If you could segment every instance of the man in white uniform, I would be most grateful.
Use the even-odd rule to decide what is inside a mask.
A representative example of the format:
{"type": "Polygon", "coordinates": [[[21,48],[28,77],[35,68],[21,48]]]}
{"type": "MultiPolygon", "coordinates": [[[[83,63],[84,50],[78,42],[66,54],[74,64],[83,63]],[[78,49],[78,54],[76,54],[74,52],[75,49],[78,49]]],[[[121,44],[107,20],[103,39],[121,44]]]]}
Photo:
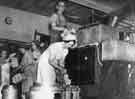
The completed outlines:
{"type": "Polygon", "coordinates": [[[64,67],[64,60],[66,56],[68,53],[68,48],[69,48],[73,47],[76,43],[76,36],[72,34],[70,34],[64,37],[62,42],[59,42],[51,44],[45,51],[41,56],[39,60],[38,68],[37,81],[37,82],[42,85],[41,86],[37,99],[54,99],[54,93],[53,91],[55,87],[54,86],[56,83],[56,75],[55,70],[57,70],[57,69],[61,71],[66,73],[66,71],[64,67]]]}

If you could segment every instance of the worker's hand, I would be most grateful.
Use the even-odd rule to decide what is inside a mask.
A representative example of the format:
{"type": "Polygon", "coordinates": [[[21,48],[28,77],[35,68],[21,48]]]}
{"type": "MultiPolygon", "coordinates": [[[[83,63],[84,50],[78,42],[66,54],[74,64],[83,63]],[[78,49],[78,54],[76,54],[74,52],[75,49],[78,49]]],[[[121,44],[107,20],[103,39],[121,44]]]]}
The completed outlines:
{"type": "Polygon", "coordinates": [[[60,65],[60,67],[64,68],[65,67],[64,63],[65,62],[61,59],[58,64],[60,65]]]}
{"type": "Polygon", "coordinates": [[[15,56],[16,54],[17,53],[13,53],[9,55],[9,58],[11,58],[15,56]]]}
{"type": "Polygon", "coordinates": [[[19,73],[15,75],[12,79],[13,83],[16,83],[14,84],[18,83],[23,80],[23,76],[19,73]]]}
{"type": "Polygon", "coordinates": [[[66,74],[67,72],[67,71],[64,67],[62,70],[62,74],[66,74]]]}
{"type": "Polygon", "coordinates": [[[69,34],[70,33],[68,29],[64,29],[64,30],[61,34],[62,39],[63,38],[69,34]]]}
{"type": "Polygon", "coordinates": [[[64,80],[66,85],[70,85],[71,84],[71,80],[69,78],[68,74],[65,74],[64,76],[64,80]]]}

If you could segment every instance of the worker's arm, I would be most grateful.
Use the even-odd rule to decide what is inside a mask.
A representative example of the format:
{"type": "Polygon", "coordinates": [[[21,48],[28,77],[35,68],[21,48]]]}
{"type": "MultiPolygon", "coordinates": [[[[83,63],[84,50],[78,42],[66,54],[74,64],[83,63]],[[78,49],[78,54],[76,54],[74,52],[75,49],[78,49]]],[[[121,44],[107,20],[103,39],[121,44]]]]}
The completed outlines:
{"type": "Polygon", "coordinates": [[[64,67],[62,65],[61,67],[57,59],[55,58],[57,57],[50,56],[49,60],[49,64],[55,68],[61,71],[65,70],[64,69],[64,67]]]}
{"type": "Polygon", "coordinates": [[[60,31],[64,31],[66,29],[64,27],[60,27],[55,24],[57,24],[58,16],[55,14],[51,16],[50,21],[51,28],[54,30],[60,31]]]}
{"type": "Polygon", "coordinates": [[[66,72],[65,68],[63,67],[65,66],[61,66],[59,56],[58,58],[58,54],[60,54],[58,50],[57,51],[57,47],[52,47],[50,50],[49,58],[48,61],[50,65],[59,70],[63,72],[66,72]]]}

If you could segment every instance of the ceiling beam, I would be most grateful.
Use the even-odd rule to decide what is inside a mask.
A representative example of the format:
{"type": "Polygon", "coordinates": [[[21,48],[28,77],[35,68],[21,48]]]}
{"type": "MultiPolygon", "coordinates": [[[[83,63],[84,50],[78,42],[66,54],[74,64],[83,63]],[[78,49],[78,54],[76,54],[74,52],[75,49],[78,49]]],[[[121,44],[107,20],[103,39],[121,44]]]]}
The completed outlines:
{"type": "Polygon", "coordinates": [[[113,8],[112,8],[108,6],[97,2],[92,0],[68,0],[70,1],[81,5],[86,6],[86,7],[95,9],[106,13],[109,13],[113,11],[113,8]]]}
{"type": "Polygon", "coordinates": [[[46,6],[52,2],[54,1],[48,0],[42,0],[37,4],[41,7],[46,6]]]}
{"type": "Polygon", "coordinates": [[[122,22],[117,23],[122,26],[131,27],[133,26],[130,24],[129,24],[122,22]]]}
{"type": "Polygon", "coordinates": [[[26,9],[30,8],[33,4],[34,0],[25,0],[27,1],[24,0],[24,3],[23,8],[26,9]]]}

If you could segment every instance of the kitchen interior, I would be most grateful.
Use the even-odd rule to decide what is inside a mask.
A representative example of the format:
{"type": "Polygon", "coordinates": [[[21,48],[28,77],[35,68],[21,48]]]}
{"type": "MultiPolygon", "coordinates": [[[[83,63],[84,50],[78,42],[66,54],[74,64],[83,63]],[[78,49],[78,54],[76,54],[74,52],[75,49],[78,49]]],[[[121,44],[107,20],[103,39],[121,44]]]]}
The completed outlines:
{"type": "MultiPolygon", "coordinates": [[[[78,44],[76,48],[70,49],[68,54],[65,60],[65,66],[67,70],[71,83],[70,87],[63,90],[57,89],[55,99],[134,99],[135,97],[135,60],[135,9],[134,0],[66,0],[66,7],[64,15],[67,20],[69,25],[77,31],[76,35],[78,44]],[[67,94],[64,97],[63,93],[67,94]]],[[[54,11],[57,0],[0,0],[0,52],[4,49],[8,49],[10,53],[15,52],[18,47],[30,45],[33,40],[37,40],[41,43],[45,43],[43,48],[43,52],[49,46],[50,42],[50,36],[49,32],[48,25],[49,18],[54,11]]],[[[18,99],[15,93],[18,93],[17,89],[14,89],[13,94],[15,94],[14,97],[10,93],[5,91],[1,94],[3,95],[1,99],[18,99]]],[[[30,99],[36,99],[32,93],[33,97],[31,95],[30,99]]],[[[0,74],[2,82],[2,68],[0,74]]],[[[5,90],[9,88],[10,87],[5,87],[5,90]]]]}

